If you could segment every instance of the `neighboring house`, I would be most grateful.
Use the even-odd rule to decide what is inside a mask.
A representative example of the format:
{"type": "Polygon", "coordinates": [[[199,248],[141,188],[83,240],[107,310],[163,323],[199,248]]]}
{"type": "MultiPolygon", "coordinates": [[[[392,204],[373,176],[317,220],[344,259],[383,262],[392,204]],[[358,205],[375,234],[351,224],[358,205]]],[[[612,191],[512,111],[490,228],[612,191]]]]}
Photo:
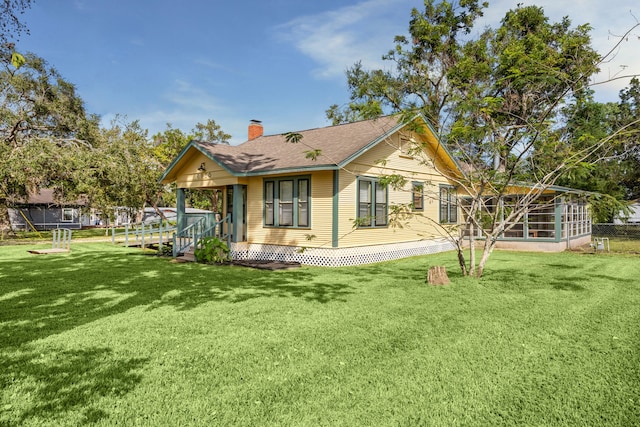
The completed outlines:
{"type": "Polygon", "coordinates": [[[629,206],[630,210],[628,217],[621,212],[619,217],[614,218],[614,223],[619,225],[624,224],[640,224],[640,200],[636,200],[631,202],[629,206]]]}
{"type": "Polygon", "coordinates": [[[60,228],[79,229],[85,226],[93,225],[97,220],[90,215],[83,214],[82,208],[86,205],[85,201],[81,198],[73,202],[64,202],[57,199],[52,189],[40,189],[38,193],[29,195],[27,199],[16,204],[15,208],[9,209],[9,216],[13,229],[31,230],[32,226],[38,230],[46,230],[60,228]]]}
{"type": "MultiPolygon", "coordinates": [[[[56,198],[53,190],[45,188],[39,190],[37,194],[32,194],[26,199],[18,202],[14,208],[9,209],[9,215],[12,227],[18,230],[47,230],[59,228],[78,229],[94,226],[122,226],[126,224],[132,224],[141,221],[147,224],[160,221],[160,216],[153,207],[148,207],[140,211],[124,207],[114,208],[114,220],[110,221],[105,218],[95,209],[86,209],[86,199],[80,198],[73,202],[63,202],[56,198]]],[[[189,218],[189,222],[202,217],[211,217],[210,222],[215,220],[215,214],[211,211],[186,207],[185,211],[189,218]]],[[[159,207],[168,221],[177,221],[177,209],[173,207],[159,207]]]]}
{"type": "MultiPolygon", "coordinates": [[[[426,131],[416,134],[408,124],[400,123],[395,116],[296,132],[302,139],[297,143],[287,142],[284,135],[265,136],[260,121],[249,124],[249,141],[237,146],[191,141],[174,160],[162,176],[161,182],[177,184],[177,220],[179,229],[186,228],[185,189],[216,189],[223,192],[224,212],[230,213],[231,254],[236,259],[266,259],[299,262],[312,265],[335,266],[363,264],[454,249],[452,242],[446,239],[439,224],[458,225],[462,216],[455,185],[440,172],[459,173],[459,166],[423,118],[417,116],[426,131]],[[401,228],[390,223],[390,212],[396,205],[409,203],[415,215],[408,215],[401,228]],[[408,178],[402,190],[380,184],[380,176],[400,174],[408,178]],[[411,149],[416,143],[427,155],[413,157],[411,149]],[[424,158],[432,159],[432,163],[425,163],[424,158]]],[[[564,250],[562,221],[573,218],[573,209],[563,217],[566,207],[558,205],[550,214],[554,220],[541,222],[553,224],[553,235],[545,229],[507,238],[525,243],[554,243],[553,248],[541,248],[547,250],[564,250]]],[[[575,233],[590,234],[590,223],[575,233]]],[[[580,215],[586,215],[586,209],[580,208],[580,215]]]]}
{"type": "MultiPolygon", "coordinates": [[[[154,207],[145,207],[142,216],[142,221],[146,224],[158,222],[162,219],[160,215],[154,207]]],[[[215,213],[213,211],[194,208],[185,208],[185,213],[191,217],[205,217],[210,216],[215,217],[215,213]]],[[[176,207],[159,207],[158,210],[160,210],[164,216],[166,220],[172,222],[177,221],[177,217],[178,215],[176,207]]]]}

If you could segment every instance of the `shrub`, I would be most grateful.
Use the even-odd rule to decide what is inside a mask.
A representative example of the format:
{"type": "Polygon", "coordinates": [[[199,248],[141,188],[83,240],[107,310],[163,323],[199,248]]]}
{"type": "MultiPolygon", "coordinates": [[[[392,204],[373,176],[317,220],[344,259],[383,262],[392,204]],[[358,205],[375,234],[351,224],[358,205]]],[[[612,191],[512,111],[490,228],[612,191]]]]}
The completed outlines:
{"type": "Polygon", "coordinates": [[[158,251],[158,255],[161,256],[168,257],[172,257],[173,255],[173,249],[172,247],[167,245],[163,245],[158,251]]]}
{"type": "Polygon", "coordinates": [[[230,250],[225,242],[216,237],[204,237],[199,241],[194,254],[198,262],[211,263],[223,263],[230,260],[229,254],[230,250]]]}

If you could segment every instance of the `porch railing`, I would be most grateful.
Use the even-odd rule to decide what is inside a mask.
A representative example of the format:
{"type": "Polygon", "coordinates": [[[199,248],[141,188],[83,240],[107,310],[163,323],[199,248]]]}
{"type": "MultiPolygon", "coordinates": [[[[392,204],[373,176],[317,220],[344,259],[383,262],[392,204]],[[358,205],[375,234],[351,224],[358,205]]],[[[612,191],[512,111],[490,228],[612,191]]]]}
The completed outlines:
{"type": "Polygon", "coordinates": [[[217,222],[213,225],[205,229],[200,235],[196,236],[195,241],[195,248],[201,247],[201,239],[204,237],[216,237],[221,240],[225,240],[228,248],[230,247],[231,241],[231,214],[228,215],[217,222]]]}
{"type": "Polygon", "coordinates": [[[177,228],[166,221],[160,221],[145,224],[145,222],[133,224],[124,224],[124,231],[116,234],[115,227],[111,226],[111,241],[115,244],[117,238],[124,238],[124,242],[125,246],[134,245],[144,247],[150,244],[158,244],[159,248],[170,243],[171,235],[177,228]]]}
{"type": "Polygon", "coordinates": [[[207,237],[217,237],[221,239],[226,239],[227,245],[230,246],[231,238],[231,215],[228,215],[207,228],[206,221],[204,217],[191,224],[180,232],[173,234],[173,256],[175,257],[187,251],[192,247],[195,247],[202,238],[207,237]]]}

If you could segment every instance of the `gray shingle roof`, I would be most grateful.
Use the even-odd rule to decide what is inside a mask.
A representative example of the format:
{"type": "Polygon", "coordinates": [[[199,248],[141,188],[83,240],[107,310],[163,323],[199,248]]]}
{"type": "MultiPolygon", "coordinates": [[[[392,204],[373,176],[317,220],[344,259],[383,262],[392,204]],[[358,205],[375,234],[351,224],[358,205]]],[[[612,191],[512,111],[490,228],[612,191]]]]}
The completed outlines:
{"type": "Polygon", "coordinates": [[[21,197],[17,201],[18,204],[27,204],[57,206],[76,206],[74,205],[82,206],[87,204],[87,200],[85,196],[81,196],[75,201],[64,200],[56,196],[54,190],[50,188],[41,188],[35,192],[31,192],[26,199],[21,197]]]}
{"type": "Polygon", "coordinates": [[[382,137],[399,126],[397,117],[389,116],[381,118],[340,125],[301,131],[297,131],[303,138],[297,143],[287,142],[283,134],[262,136],[235,146],[193,141],[199,149],[234,174],[254,174],[285,170],[314,169],[332,168],[345,163],[365,151],[382,137]],[[321,150],[321,154],[314,160],[305,157],[305,151],[321,150]]]}

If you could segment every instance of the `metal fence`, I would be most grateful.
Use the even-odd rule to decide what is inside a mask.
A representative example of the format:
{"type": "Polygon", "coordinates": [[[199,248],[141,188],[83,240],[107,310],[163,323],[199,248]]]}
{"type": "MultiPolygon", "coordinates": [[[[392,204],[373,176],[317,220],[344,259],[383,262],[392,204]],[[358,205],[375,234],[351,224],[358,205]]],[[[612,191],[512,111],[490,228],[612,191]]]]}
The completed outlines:
{"type": "Polygon", "coordinates": [[[595,237],[603,237],[636,240],[640,240],[640,224],[592,224],[592,235],[595,237]]]}

